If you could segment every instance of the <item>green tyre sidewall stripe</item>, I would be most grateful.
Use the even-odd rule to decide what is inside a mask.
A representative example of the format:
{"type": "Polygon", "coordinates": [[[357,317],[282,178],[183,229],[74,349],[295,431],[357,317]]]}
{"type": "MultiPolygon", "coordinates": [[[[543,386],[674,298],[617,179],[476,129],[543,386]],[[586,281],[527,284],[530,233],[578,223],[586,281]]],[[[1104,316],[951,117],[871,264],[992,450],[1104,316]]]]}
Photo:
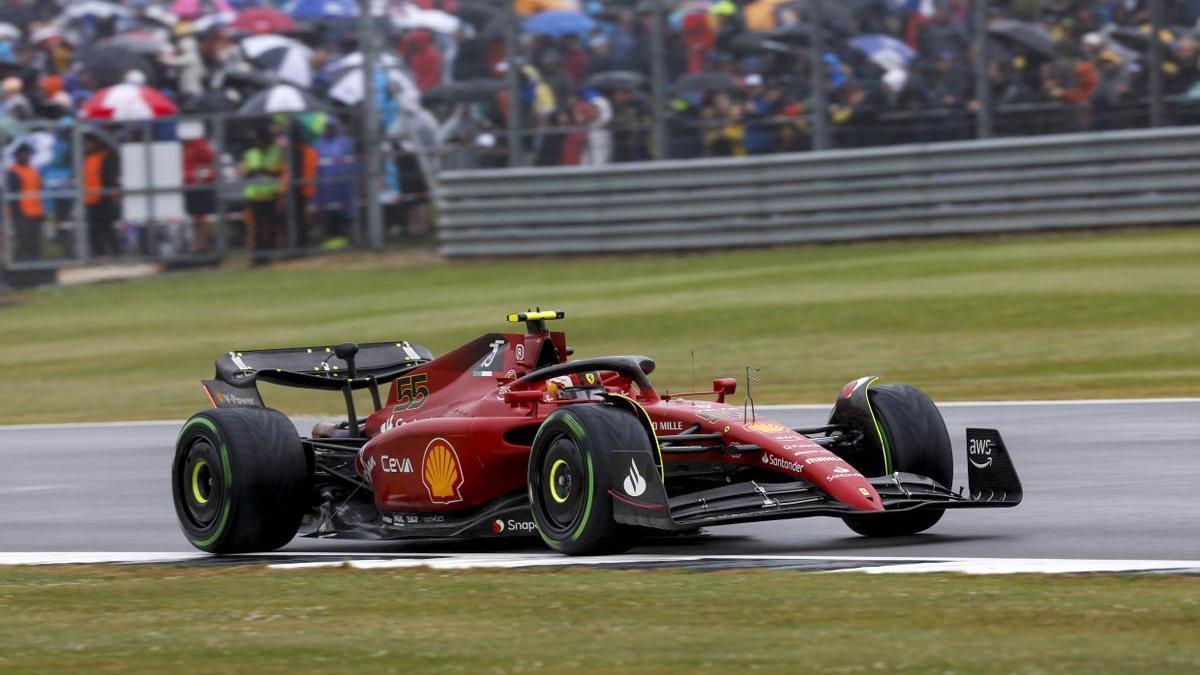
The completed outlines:
{"type": "MultiPolygon", "coordinates": [[[[591,452],[583,451],[587,462],[587,493],[583,516],[576,530],[570,535],[571,541],[578,541],[589,523],[590,514],[594,498],[594,487],[595,477],[591,452]]],[[[582,425],[569,414],[564,412],[561,417],[565,425],[577,436],[576,440],[582,451],[585,435],[582,425]]]]}
{"type": "Polygon", "coordinates": [[[891,454],[887,438],[872,405],[870,398],[870,388],[879,378],[872,378],[864,387],[864,395],[871,418],[879,439],[882,455],[884,471],[885,476],[892,474],[892,467],[891,454]]]}
{"type": "Polygon", "coordinates": [[[218,444],[224,476],[224,492],[225,502],[216,530],[209,536],[200,540],[191,540],[195,546],[202,548],[212,545],[224,534],[230,520],[232,501],[232,474],[227,447],[222,439],[215,423],[206,417],[194,417],[185,425],[180,434],[181,440],[188,430],[197,425],[206,427],[213,435],[218,444]]]}
{"type": "Polygon", "coordinates": [[[589,523],[590,514],[594,498],[594,474],[591,454],[587,454],[588,480],[587,479],[588,488],[583,517],[578,527],[571,536],[571,541],[578,541],[589,523]]]}

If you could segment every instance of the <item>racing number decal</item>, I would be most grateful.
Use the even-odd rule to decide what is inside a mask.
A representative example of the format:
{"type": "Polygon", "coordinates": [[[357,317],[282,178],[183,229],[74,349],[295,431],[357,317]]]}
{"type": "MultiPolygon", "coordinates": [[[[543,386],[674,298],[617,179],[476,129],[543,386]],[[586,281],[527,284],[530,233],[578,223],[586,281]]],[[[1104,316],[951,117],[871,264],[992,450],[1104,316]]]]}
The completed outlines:
{"type": "Polygon", "coordinates": [[[398,398],[394,411],[409,410],[421,407],[429,396],[428,379],[426,373],[408,376],[403,376],[396,379],[397,394],[398,398]]]}

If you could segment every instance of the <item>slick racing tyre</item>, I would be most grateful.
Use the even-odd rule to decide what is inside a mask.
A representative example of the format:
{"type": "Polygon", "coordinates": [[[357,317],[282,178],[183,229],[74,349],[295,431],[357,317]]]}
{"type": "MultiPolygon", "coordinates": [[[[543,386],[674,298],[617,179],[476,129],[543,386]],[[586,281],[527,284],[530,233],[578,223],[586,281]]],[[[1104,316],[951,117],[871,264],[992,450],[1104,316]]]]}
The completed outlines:
{"type": "MultiPolygon", "coordinates": [[[[892,471],[912,473],[932,478],[948,489],[953,479],[953,459],[950,439],[942,416],[930,398],[916,388],[906,385],[880,385],[869,390],[870,402],[884,434],[890,455],[892,471]]],[[[843,518],[847,525],[858,534],[871,537],[904,536],[924,531],[938,522],[944,514],[944,509],[923,509],[918,511],[843,518]]]]}
{"type": "Polygon", "coordinates": [[[214,553],[265,552],[280,548],[294,537],[310,500],[310,474],[307,460],[293,424],[280,412],[270,409],[245,407],[208,410],[195,415],[184,425],[177,443],[172,473],[172,489],[175,508],[183,532],[193,546],[214,553]]]}
{"type": "Polygon", "coordinates": [[[649,449],[649,440],[643,427],[631,413],[606,404],[580,404],[556,411],[546,418],[534,440],[528,467],[528,485],[532,515],[540,536],[552,548],[567,555],[581,555],[619,552],[631,547],[634,537],[632,529],[618,524],[613,519],[612,500],[608,493],[613,469],[609,452],[614,449],[649,449]]]}

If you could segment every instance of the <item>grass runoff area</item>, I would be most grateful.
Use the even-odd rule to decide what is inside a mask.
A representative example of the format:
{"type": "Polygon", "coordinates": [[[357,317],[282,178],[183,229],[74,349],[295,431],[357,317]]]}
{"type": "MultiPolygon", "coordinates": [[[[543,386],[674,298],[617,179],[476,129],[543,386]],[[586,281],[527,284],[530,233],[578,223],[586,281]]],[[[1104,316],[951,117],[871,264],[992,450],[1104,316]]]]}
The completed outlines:
{"type": "Polygon", "coordinates": [[[287,674],[350,672],[439,673],[565,673],[818,672],[1193,673],[1200,670],[1200,578],[1173,576],[1108,576],[822,575],[780,571],[702,572],[539,571],[323,570],[210,569],[155,567],[6,568],[0,572],[0,671],[12,673],[153,673],[176,672],[287,674]]]}
{"type": "MultiPolygon", "coordinates": [[[[842,383],[867,373],[920,386],[937,400],[1196,396],[1200,362],[1200,228],[993,238],[883,242],[683,255],[552,258],[456,263],[365,255],[283,264],[262,269],[176,273],[143,280],[41,290],[23,294],[0,312],[0,423],[182,418],[207,404],[197,380],[212,375],[214,357],[232,349],[325,345],[339,342],[408,339],[441,353],[487,331],[523,330],[501,321],[507,312],[532,307],[564,309],[568,318],[554,327],[566,331],[577,358],[638,352],[656,358],[658,388],[686,389],[692,384],[705,389],[714,376],[742,375],[746,364],[760,366],[754,391],[758,403],[831,402],[842,383]]],[[[263,389],[268,403],[291,413],[338,411],[338,395],[263,389]]]]}

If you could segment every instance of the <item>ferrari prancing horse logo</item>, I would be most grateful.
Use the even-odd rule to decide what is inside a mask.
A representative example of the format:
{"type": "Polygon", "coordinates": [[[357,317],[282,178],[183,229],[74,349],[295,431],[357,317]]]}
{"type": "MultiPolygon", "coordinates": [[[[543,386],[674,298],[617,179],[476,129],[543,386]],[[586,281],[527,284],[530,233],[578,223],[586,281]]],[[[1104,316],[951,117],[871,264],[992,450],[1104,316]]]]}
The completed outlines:
{"type": "Polygon", "coordinates": [[[422,460],[422,481],[427,490],[431,502],[441,504],[455,503],[462,501],[460,489],[464,482],[459,457],[451,444],[443,438],[435,438],[427,445],[422,460]]]}

